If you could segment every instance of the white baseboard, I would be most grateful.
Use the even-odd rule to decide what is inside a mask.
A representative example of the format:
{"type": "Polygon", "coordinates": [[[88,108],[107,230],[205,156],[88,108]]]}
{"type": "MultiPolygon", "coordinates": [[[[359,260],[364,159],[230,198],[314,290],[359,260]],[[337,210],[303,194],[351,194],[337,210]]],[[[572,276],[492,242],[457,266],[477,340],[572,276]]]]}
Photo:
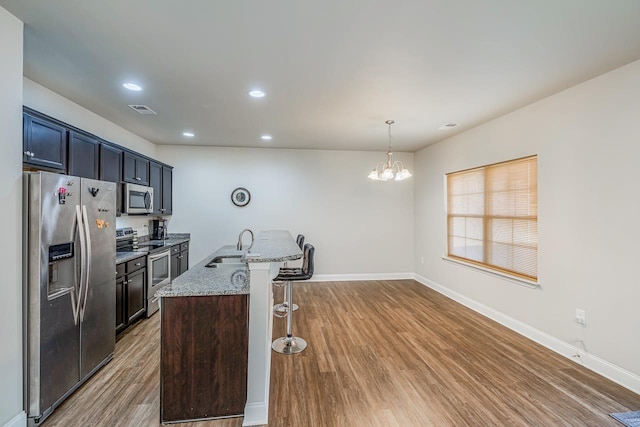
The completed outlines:
{"type": "Polygon", "coordinates": [[[245,405],[244,417],[242,426],[268,425],[268,407],[266,403],[249,403],[245,405]]]}
{"type": "Polygon", "coordinates": [[[594,355],[587,353],[582,349],[567,343],[555,337],[519,321],[467,297],[415,273],[414,279],[420,283],[489,318],[567,358],[607,378],[636,393],[640,394],[640,376],[628,371],[594,355]],[[575,359],[576,354],[581,356],[575,359]]]}
{"type": "Polygon", "coordinates": [[[24,427],[27,425],[27,421],[26,412],[22,411],[19,413],[6,423],[2,426],[5,427],[24,427]]]}
{"type": "Polygon", "coordinates": [[[399,280],[414,279],[415,275],[414,273],[374,273],[370,274],[324,274],[326,275],[318,274],[314,275],[309,281],[317,282],[334,281],[353,281],[376,280],[399,280]]]}

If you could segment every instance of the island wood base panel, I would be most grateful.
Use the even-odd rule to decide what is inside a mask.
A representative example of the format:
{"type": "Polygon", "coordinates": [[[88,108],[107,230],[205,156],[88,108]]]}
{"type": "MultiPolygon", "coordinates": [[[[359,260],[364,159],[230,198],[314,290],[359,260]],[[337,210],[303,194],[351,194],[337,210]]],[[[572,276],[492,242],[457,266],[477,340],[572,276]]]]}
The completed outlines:
{"type": "Polygon", "coordinates": [[[248,295],[226,295],[220,296],[171,297],[162,299],[161,322],[161,421],[165,423],[230,417],[243,415],[247,392],[248,318],[248,295]]]}

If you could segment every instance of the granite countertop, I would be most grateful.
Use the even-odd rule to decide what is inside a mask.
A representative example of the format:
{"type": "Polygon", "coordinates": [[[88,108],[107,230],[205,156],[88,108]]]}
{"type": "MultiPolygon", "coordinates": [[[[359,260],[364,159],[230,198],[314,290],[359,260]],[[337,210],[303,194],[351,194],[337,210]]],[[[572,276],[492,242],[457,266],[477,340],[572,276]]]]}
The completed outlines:
{"type": "Polygon", "coordinates": [[[298,259],[302,257],[303,253],[289,232],[282,230],[272,230],[258,233],[255,239],[252,247],[245,256],[247,262],[279,262],[298,259]]]}
{"type": "Polygon", "coordinates": [[[143,236],[139,238],[139,244],[160,243],[164,242],[165,246],[174,246],[172,245],[183,243],[190,240],[190,233],[169,233],[167,239],[163,240],[150,240],[147,236],[143,236]]]}
{"type": "MultiPolygon", "coordinates": [[[[190,233],[169,233],[168,239],[161,241],[157,241],[153,240],[151,241],[142,239],[147,236],[143,236],[141,239],[140,244],[158,243],[164,243],[165,246],[170,247],[175,245],[184,243],[190,241],[190,233]]],[[[142,256],[148,255],[148,251],[145,251],[143,246],[138,251],[126,252],[116,252],[116,265],[136,258],[142,256]]]]}
{"type": "Polygon", "coordinates": [[[160,297],[227,295],[249,294],[249,272],[246,263],[242,262],[239,257],[237,263],[218,263],[215,268],[205,267],[214,257],[236,255],[242,256],[242,252],[236,250],[235,246],[223,246],[196,265],[190,268],[186,272],[175,278],[170,285],[156,292],[155,296],[160,297]]]}
{"type": "Polygon", "coordinates": [[[235,245],[226,245],[206,257],[200,262],[175,279],[172,284],[158,291],[155,295],[161,297],[200,296],[215,295],[236,295],[249,293],[249,271],[247,263],[260,262],[278,262],[302,258],[302,252],[288,231],[266,231],[258,234],[250,251],[238,251],[235,245]],[[239,256],[237,263],[218,263],[214,269],[204,266],[216,257],[233,257],[239,256]]]}

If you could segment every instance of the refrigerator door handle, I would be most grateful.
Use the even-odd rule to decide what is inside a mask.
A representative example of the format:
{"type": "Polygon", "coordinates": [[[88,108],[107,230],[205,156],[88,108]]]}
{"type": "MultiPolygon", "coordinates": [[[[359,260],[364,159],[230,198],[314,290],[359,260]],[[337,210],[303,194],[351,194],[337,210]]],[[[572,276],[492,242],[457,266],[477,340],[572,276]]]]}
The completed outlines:
{"type": "Polygon", "coordinates": [[[72,303],[74,311],[74,322],[77,326],[80,315],[80,306],[83,294],[83,284],[85,280],[86,273],[84,265],[87,258],[85,242],[85,230],[83,225],[82,214],[80,206],[76,204],[76,220],[79,234],[80,250],[80,276],[77,301],[76,302],[73,293],[72,296],[72,303]]]}
{"type": "Polygon", "coordinates": [[[78,325],[79,315],[78,317],[79,307],[79,300],[77,303],[75,296],[76,293],[74,288],[70,293],[73,312],[74,325],[78,325]]]}
{"type": "MultiPolygon", "coordinates": [[[[80,311],[80,320],[84,322],[85,313],[89,290],[89,281],[91,269],[91,238],[88,217],[87,212],[86,205],[82,205],[82,213],[83,223],[85,230],[86,255],[85,262],[86,271],[85,274],[84,290],[83,295],[80,311]]],[[[80,297],[79,302],[80,304],[80,297]]]]}

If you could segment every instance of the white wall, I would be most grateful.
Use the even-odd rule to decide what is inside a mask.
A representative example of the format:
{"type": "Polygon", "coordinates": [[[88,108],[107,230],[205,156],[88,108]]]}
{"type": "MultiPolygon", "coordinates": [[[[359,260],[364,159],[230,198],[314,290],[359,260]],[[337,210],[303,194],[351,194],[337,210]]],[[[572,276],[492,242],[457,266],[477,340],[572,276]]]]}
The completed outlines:
{"type": "Polygon", "coordinates": [[[640,155],[640,60],[567,90],[416,153],[415,196],[416,273],[435,283],[569,344],[582,339],[589,354],[627,370],[636,376],[640,375],[640,318],[637,304],[640,300],[640,281],[638,272],[640,229],[637,225],[640,211],[639,161],[640,155]],[[539,211],[539,289],[533,289],[442,260],[446,245],[444,173],[538,153],[539,211]],[[574,320],[576,307],[586,310],[586,327],[582,328],[574,320]]]}
{"type": "MultiPolygon", "coordinates": [[[[190,263],[194,265],[222,245],[236,243],[240,230],[249,227],[255,231],[267,229],[286,229],[296,236],[300,232],[316,247],[316,275],[405,273],[413,271],[413,178],[400,182],[374,182],[365,178],[375,164],[385,159],[385,153],[307,150],[264,149],[168,146],[157,146],[157,158],[174,166],[173,196],[174,212],[169,224],[169,232],[192,232],[190,263]],[[253,196],[248,206],[239,209],[231,203],[230,194],[237,187],[246,187],[253,196]]],[[[412,169],[413,155],[400,153],[395,155],[412,169]]]]}
{"type": "Polygon", "coordinates": [[[0,313],[0,409],[0,426],[10,422],[16,423],[23,419],[22,410],[22,278],[21,270],[22,226],[22,177],[21,173],[22,153],[22,78],[23,56],[23,24],[0,6],[0,180],[0,221],[3,231],[2,245],[0,245],[0,270],[2,274],[0,282],[0,299],[2,306],[0,313]]]}
{"type": "Polygon", "coordinates": [[[24,105],[61,121],[93,134],[106,140],[131,149],[142,154],[155,158],[156,149],[154,144],[101,117],[68,99],[29,79],[24,77],[24,105]]]}

